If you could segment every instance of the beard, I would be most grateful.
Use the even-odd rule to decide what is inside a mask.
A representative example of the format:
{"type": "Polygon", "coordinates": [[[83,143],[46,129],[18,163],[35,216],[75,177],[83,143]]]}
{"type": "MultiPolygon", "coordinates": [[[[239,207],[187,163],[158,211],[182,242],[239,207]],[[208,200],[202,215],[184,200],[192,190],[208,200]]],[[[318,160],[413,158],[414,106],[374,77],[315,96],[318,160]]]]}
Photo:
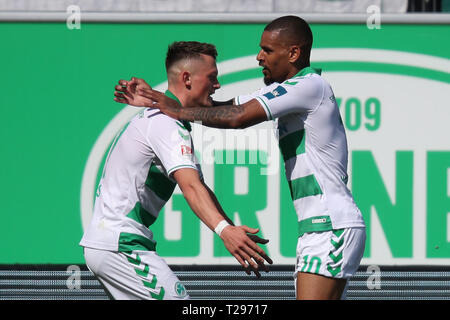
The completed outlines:
{"type": "Polygon", "coordinates": [[[275,82],[272,78],[268,77],[265,76],[263,80],[265,85],[267,85],[267,86],[275,82]]]}
{"type": "Polygon", "coordinates": [[[263,80],[265,84],[265,85],[269,85],[275,82],[275,81],[270,75],[270,73],[268,69],[264,67],[263,69],[263,73],[264,77],[263,80]]]}

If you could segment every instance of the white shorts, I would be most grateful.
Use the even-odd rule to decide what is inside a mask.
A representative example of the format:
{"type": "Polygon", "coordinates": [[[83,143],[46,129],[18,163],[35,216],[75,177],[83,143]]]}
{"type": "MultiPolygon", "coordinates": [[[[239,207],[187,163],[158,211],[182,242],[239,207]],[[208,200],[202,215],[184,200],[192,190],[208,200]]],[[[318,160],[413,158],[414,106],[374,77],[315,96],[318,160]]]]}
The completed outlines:
{"type": "Polygon", "coordinates": [[[296,278],[298,272],[303,272],[312,273],[334,278],[350,278],[358,269],[364,252],[366,235],[365,228],[349,228],[329,231],[306,233],[302,236],[298,238],[297,249],[297,260],[294,278],[296,278]]]}
{"type": "Polygon", "coordinates": [[[155,251],[134,251],[130,254],[121,252],[115,252],[84,247],[84,254],[87,266],[100,282],[110,297],[117,300],[170,300],[189,299],[186,289],[164,260],[155,251]]]}

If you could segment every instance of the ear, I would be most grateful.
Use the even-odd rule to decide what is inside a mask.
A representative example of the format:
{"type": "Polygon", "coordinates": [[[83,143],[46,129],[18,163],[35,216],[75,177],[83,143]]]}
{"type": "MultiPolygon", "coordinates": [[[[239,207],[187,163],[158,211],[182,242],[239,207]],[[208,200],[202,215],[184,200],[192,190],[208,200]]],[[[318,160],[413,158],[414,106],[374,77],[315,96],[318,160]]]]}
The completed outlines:
{"type": "Polygon", "coordinates": [[[191,89],[192,81],[192,76],[190,72],[188,71],[184,71],[181,73],[182,81],[184,85],[187,89],[191,89]]]}
{"type": "Polygon", "coordinates": [[[301,54],[301,50],[300,46],[296,45],[294,45],[290,47],[289,52],[289,62],[294,63],[298,62],[300,59],[301,54]]]}

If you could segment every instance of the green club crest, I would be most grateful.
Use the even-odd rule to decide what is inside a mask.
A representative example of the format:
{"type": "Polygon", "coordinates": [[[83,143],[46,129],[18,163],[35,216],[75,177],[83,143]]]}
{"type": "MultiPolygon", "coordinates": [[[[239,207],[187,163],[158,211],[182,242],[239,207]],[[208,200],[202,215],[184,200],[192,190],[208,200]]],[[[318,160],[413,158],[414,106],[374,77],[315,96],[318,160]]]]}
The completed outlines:
{"type": "Polygon", "coordinates": [[[176,282],[175,285],[175,291],[178,296],[183,297],[187,295],[187,292],[184,286],[181,282],[176,282]]]}

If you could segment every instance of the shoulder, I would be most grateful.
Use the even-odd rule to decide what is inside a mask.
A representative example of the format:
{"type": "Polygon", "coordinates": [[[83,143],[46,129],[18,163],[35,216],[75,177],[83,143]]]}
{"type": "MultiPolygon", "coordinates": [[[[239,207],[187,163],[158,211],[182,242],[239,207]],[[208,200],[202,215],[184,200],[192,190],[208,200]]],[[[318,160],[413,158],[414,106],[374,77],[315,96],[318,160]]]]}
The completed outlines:
{"type": "Polygon", "coordinates": [[[148,119],[148,121],[149,127],[161,129],[164,128],[168,129],[177,127],[177,120],[168,116],[163,113],[158,109],[150,109],[148,108],[144,110],[143,117],[147,119],[148,119]]]}
{"type": "Polygon", "coordinates": [[[294,77],[283,82],[282,85],[285,87],[294,89],[293,90],[293,91],[300,90],[304,91],[309,90],[309,91],[322,90],[326,82],[323,78],[323,77],[317,74],[309,74],[305,76],[300,76],[294,77]]]}
{"type": "Polygon", "coordinates": [[[166,115],[157,109],[151,109],[149,108],[142,110],[136,115],[131,122],[134,127],[135,127],[144,135],[150,140],[163,140],[171,137],[171,135],[179,129],[180,129],[181,125],[177,124],[178,121],[166,115]]]}
{"type": "Polygon", "coordinates": [[[265,90],[260,94],[269,100],[280,97],[284,96],[289,99],[289,97],[296,99],[300,96],[303,98],[307,97],[311,98],[321,96],[323,93],[325,82],[321,76],[317,75],[309,75],[305,76],[299,77],[294,77],[287,80],[281,83],[274,83],[270,85],[265,87],[265,90]]]}
{"type": "Polygon", "coordinates": [[[294,77],[283,82],[280,85],[285,92],[290,96],[295,99],[299,98],[306,99],[319,99],[323,96],[324,90],[327,85],[326,81],[319,75],[315,74],[307,74],[309,75],[298,77],[294,77]]]}

